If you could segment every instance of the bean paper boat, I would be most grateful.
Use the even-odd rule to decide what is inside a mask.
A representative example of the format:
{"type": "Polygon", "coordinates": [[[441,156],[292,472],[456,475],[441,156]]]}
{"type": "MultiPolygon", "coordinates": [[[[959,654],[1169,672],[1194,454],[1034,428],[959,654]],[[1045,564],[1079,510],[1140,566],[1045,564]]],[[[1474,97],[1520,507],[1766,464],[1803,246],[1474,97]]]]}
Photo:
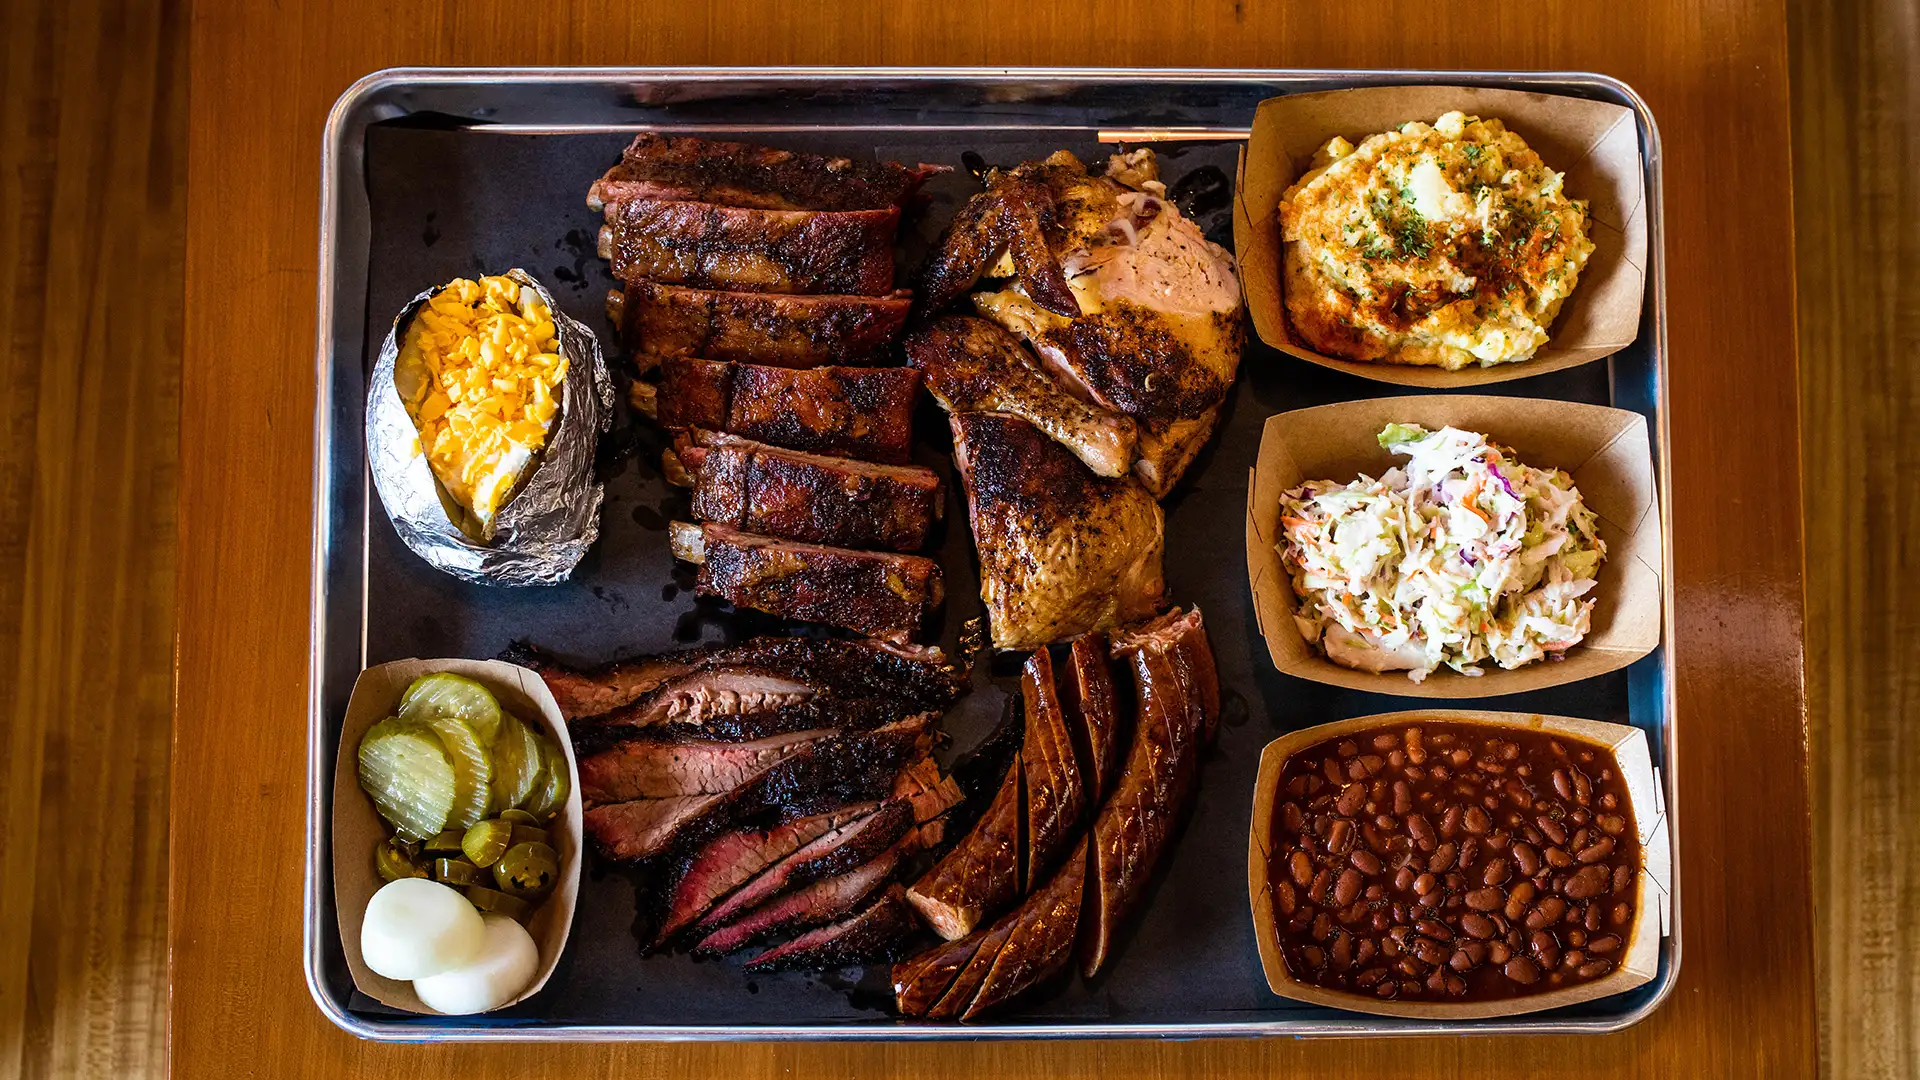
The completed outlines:
{"type": "Polygon", "coordinates": [[[1346,1010],[1388,1016],[1451,1020],[1520,1015],[1619,994],[1649,982],[1657,974],[1661,940],[1670,932],[1673,867],[1666,809],[1645,732],[1635,727],[1594,721],[1536,714],[1443,709],[1428,709],[1375,715],[1324,724],[1294,732],[1268,743],[1262,753],[1254,792],[1248,849],[1248,886],[1256,938],[1269,988],[1280,997],[1346,1010]],[[1550,732],[1610,750],[1623,774],[1643,854],[1632,929],[1614,972],[1593,981],[1521,997],[1477,1002],[1386,1000],[1299,983],[1288,973],[1279,945],[1270,878],[1272,820],[1279,781],[1287,760],[1300,750],[1334,738],[1424,721],[1476,724],[1491,728],[1550,732]]]}

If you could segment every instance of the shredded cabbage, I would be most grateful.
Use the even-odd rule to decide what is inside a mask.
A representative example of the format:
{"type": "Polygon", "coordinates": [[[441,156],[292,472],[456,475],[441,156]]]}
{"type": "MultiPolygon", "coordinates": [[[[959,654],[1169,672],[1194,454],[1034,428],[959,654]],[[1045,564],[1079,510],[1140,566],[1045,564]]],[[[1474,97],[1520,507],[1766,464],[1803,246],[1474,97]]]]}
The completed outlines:
{"type": "Polygon", "coordinates": [[[1479,675],[1486,659],[1508,669],[1561,654],[1589,633],[1596,574],[1606,552],[1594,516],[1565,472],[1530,467],[1482,435],[1449,427],[1430,432],[1415,424],[1388,424],[1377,436],[1382,447],[1409,460],[1376,479],[1363,475],[1349,484],[1312,480],[1284,494],[1279,502],[1283,541],[1277,545],[1299,601],[1295,619],[1303,636],[1336,662],[1369,671],[1405,670],[1416,683],[1443,664],[1464,675],[1479,675]]]}

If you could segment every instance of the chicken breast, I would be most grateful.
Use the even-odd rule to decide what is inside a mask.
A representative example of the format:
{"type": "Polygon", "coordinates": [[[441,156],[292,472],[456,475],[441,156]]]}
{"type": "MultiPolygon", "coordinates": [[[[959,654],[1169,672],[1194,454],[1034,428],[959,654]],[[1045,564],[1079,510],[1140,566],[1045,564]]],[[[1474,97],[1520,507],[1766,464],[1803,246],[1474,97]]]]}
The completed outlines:
{"type": "Polygon", "coordinates": [[[963,413],[952,416],[956,459],[968,494],[970,520],[980,561],[981,595],[988,612],[992,643],[1000,648],[1027,649],[1149,617],[1161,608],[1165,590],[1162,569],[1164,515],[1154,498],[1132,478],[1102,478],[1028,421],[1000,413],[963,413]]]}

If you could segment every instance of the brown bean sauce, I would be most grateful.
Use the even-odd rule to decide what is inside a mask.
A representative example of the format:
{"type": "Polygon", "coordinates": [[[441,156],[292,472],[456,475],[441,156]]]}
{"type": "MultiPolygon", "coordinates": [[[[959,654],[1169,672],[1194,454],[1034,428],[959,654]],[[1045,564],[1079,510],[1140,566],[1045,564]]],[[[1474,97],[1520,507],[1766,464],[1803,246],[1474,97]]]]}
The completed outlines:
{"type": "Polygon", "coordinates": [[[1624,780],[1608,749],[1546,732],[1443,721],[1389,725],[1310,746],[1287,760],[1276,791],[1269,876],[1280,948],[1291,977],[1309,985],[1387,999],[1484,1002],[1546,992],[1602,978],[1618,967],[1632,935],[1642,854],[1624,780]]]}

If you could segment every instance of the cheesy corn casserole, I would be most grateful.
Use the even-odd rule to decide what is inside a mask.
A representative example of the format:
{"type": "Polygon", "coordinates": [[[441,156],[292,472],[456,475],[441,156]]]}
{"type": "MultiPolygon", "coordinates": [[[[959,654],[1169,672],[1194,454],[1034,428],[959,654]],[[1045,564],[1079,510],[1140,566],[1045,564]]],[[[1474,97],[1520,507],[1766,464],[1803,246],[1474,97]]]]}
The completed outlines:
{"type": "Polygon", "coordinates": [[[444,490],[475,519],[460,526],[483,541],[490,539],[494,520],[542,449],[560,405],[555,392],[567,374],[568,362],[561,353],[553,315],[535,291],[501,275],[478,280],[455,279],[418,310],[406,332],[394,369],[395,386],[419,433],[421,449],[444,490]]]}
{"type": "Polygon", "coordinates": [[[1592,252],[1586,202],[1569,198],[1558,174],[1500,121],[1450,112],[1431,125],[1415,121],[1355,144],[1336,136],[1317,153],[1310,168],[1286,191],[1277,210],[1285,248],[1283,275],[1288,312],[1295,332],[1316,352],[1352,360],[1436,366],[1450,370],[1524,361],[1548,341],[1549,328],[1592,252]]]}

